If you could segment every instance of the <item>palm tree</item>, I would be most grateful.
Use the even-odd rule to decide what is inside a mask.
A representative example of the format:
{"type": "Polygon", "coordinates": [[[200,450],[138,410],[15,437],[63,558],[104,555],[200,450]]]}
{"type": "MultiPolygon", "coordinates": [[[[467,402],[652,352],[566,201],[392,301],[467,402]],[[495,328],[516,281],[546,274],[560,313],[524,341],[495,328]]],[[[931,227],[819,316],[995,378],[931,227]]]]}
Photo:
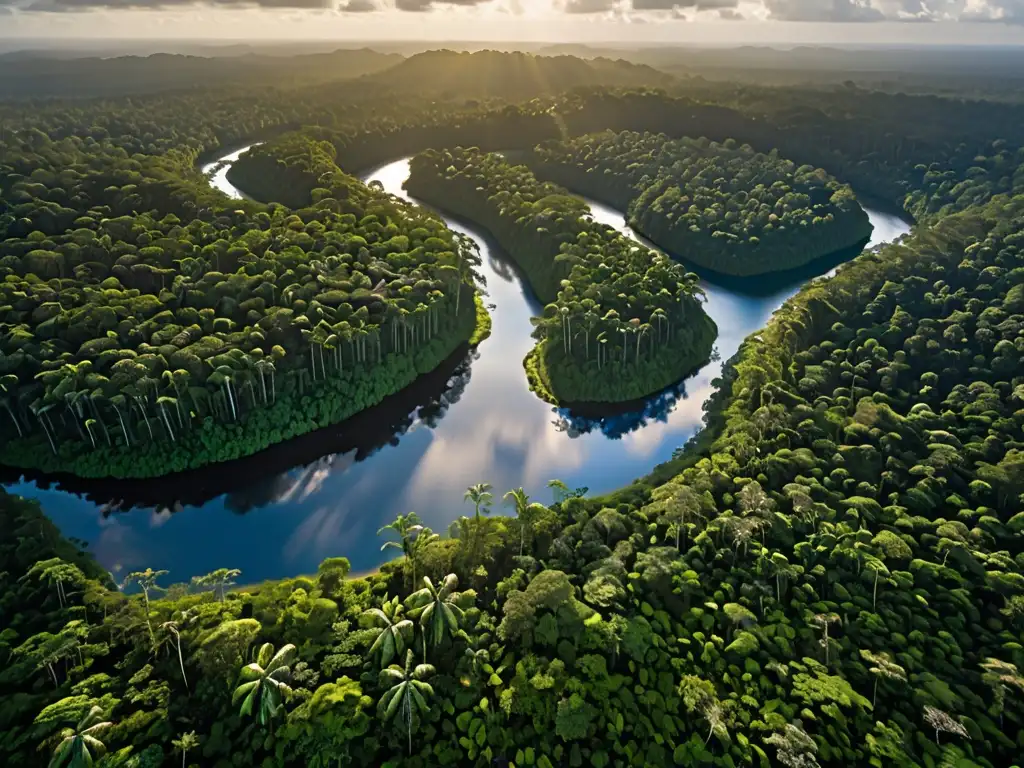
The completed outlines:
{"type": "Polygon", "coordinates": [[[176,411],[178,407],[178,402],[176,398],[165,396],[157,397],[157,408],[161,415],[168,434],[172,442],[176,442],[176,438],[168,412],[169,407],[176,411]]]}
{"type": "Polygon", "coordinates": [[[870,556],[866,559],[865,566],[874,572],[873,589],[872,610],[875,611],[877,604],[877,591],[879,576],[887,577],[891,574],[889,570],[881,559],[870,556]]]}
{"type": "Polygon", "coordinates": [[[142,590],[144,599],[146,619],[146,623],[150,637],[152,647],[155,652],[157,643],[150,619],[150,612],[149,591],[163,589],[155,583],[157,578],[167,574],[168,570],[153,571],[150,567],[144,571],[131,573],[125,578],[124,587],[136,582],[142,590]]]}
{"type": "Polygon", "coordinates": [[[477,552],[480,538],[481,522],[481,508],[483,508],[485,514],[489,513],[493,500],[493,496],[490,491],[492,486],[488,483],[478,483],[469,487],[464,495],[464,501],[468,500],[473,502],[475,507],[473,547],[474,561],[477,552]]]}
{"type": "Polygon", "coordinates": [[[407,597],[406,603],[410,608],[410,617],[419,619],[423,640],[425,662],[426,658],[426,647],[428,636],[432,645],[436,648],[442,641],[445,635],[454,636],[459,630],[459,623],[463,616],[463,610],[458,604],[464,594],[457,591],[458,577],[454,574],[447,574],[439,588],[435,587],[429,577],[423,577],[424,588],[407,597]]]}
{"type": "Polygon", "coordinates": [[[548,481],[547,487],[553,490],[553,501],[556,503],[563,502],[571,496],[572,496],[572,490],[561,480],[556,478],[548,481]]]}
{"type": "Polygon", "coordinates": [[[376,622],[379,633],[370,650],[371,656],[379,651],[381,655],[380,664],[381,668],[386,668],[392,659],[401,655],[405,649],[407,643],[411,643],[411,636],[413,629],[413,624],[411,620],[402,618],[403,607],[397,596],[389,599],[386,594],[381,608],[372,608],[363,612],[363,616],[368,616],[376,622]]]}
{"type": "Polygon", "coordinates": [[[240,712],[242,716],[252,715],[256,710],[258,722],[264,727],[283,707],[283,698],[292,691],[288,684],[291,674],[289,663],[297,648],[291,644],[284,645],[275,655],[272,643],[265,643],[259,650],[256,662],[250,663],[241,670],[240,676],[241,684],[235,689],[232,699],[232,705],[242,701],[240,712]]]}
{"type": "Polygon", "coordinates": [[[67,595],[64,585],[66,583],[74,585],[82,583],[85,577],[79,568],[58,558],[50,558],[35,563],[18,581],[23,581],[31,576],[35,576],[42,580],[46,580],[55,589],[60,606],[64,607],[67,602],[67,595]]]}
{"type": "Polygon", "coordinates": [[[405,515],[400,514],[396,517],[395,521],[379,529],[377,533],[381,535],[388,530],[394,531],[400,538],[400,542],[388,541],[381,546],[381,551],[392,548],[401,550],[410,565],[411,571],[410,585],[415,584],[416,556],[425,546],[439,538],[430,529],[422,525],[415,512],[411,512],[405,515]]]}
{"type": "Polygon", "coordinates": [[[225,601],[226,588],[236,583],[233,579],[237,578],[242,572],[238,569],[234,569],[220,568],[208,574],[197,577],[193,577],[192,581],[195,586],[202,587],[212,587],[220,602],[225,601]]]}
{"type": "Polygon", "coordinates": [[[991,657],[987,657],[980,665],[984,671],[982,675],[982,681],[992,688],[993,700],[988,712],[994,714],[998,713],[1001,726],[1004,718],[1005,699],[1011,686],[1017,689],[1020,693],[1024,694],[1024,677],[1014,664],[991,657]]]}
{"type": "Polygon", "coordinates": [[[128,414],[130,418],[130,407],[123,393],[112,396],[109,401],[118,417],[125,441],[126,447],[130,448],[132,444],[125,417],[128,414]]]}
{"type": "Polygon", "coordinates": [[[834,613],[821,613],[813,615],[810,622],[821,629],[823,633],[820,643],[823,647],[825,651],[825,665],[829,665],[829,653],[830,647],[829,630],[829,626],[834,623],[839,623],[841,620],[839,615],[834,613]]]}
{"type": "Polygon", "coordinates": [[[475,518],[478,526],[480,521],[480,513],[482,507],[485,514],[489,513],[489,509],[493,502],[493,496],[490,492],[492,486],[488,483],[478,483],[469,487],[464,495],[464,500],[468,500],[473,502],[475,506],[475,518]]]}
{"type": "Polygon", "coordinates": [[[900,682],[907,683],[907,678],[905,669],[894,661],[891,655],[885,652],[875,653],[863,648],[860,652],[861,657],[870,664],[869,671],[874,677],[872,708],[876,705],[879,680],[883,678],[900,682]]]}
{"type": "Polygon", "coordinates": [[[187,750],[197,748],[200,742],[194,730],[183,734],[179,738],[172,741],[172,745],[175,751],[182,753],[182,768],[185,768],[186,762],[187,750]]]}
{"type": "Polygon", "coordinates": [[[0,392],[5,395],[0,401],[0,407],[4,408],[13,422],[17,430],[19,437],[23,437],[24,433],[16,412],[12,402],[16,402],[15,392],[19,381],[18,377],[13,374],[8,374],[0,377],[0,392]]]}
{"type": "Polygon", "coordinates": [[[102,708],[94,705],[80,721],[75,728],[64,728],[61,733],[62,739],[56,748],[48,768],[86,768],[93,765],[94,760],[105,754],[106,748],[97,735],[107,728],[111,727],[112,723],[100,720],[103,714],[102,708]]]}
{"type": "Polygon", "coordinates": [[[525,535],[527,528],[531,528],[539,513],[546,511],[546,507],[537,503],[531,503],[525,491],[521,488],[508,491],[503,497],[504,501],[515,507],[517,516],[520,522],[521,536],[520,556],[523,555],[525,544],[525,535]]]}
{"type": "Polygon", "coordinates": [[[183,624],[186,625],[194,621],[197,617],[194,611],[190,609],[181,613],[179,619],[166,621],[161,626],[162,629],[174,638],[184,683],[187,691],[189,690],[187,679],[183,662],[183,658],[181,644],[180,630],[183,624]]]}
{"type": "Polygon", "coordinates": [[[411,756],[412,749],[412,723],[414,712],[426,714],[429,710],[426,698],[433,695],[433,688],[424,680],[435,672],[433,665],[425,664],[414,665],[414,657],[411,648],[406,654],[404,669],[394,664],[381,672],[381,679],[392,684],[378,704],[385,722],[390,722],[400,710],[405,721],[408,737],[408,751],[411,756]]]}

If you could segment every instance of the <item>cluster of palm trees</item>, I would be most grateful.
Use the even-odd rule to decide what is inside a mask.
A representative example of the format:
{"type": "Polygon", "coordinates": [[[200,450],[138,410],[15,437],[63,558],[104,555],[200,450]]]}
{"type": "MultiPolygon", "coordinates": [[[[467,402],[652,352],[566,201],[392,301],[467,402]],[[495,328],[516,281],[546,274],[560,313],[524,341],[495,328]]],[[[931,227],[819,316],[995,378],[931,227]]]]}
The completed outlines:
{"type": "Polygon", "coordinates": [[[438,586],[427,576],[422,577],[423,587],[401,602],[395,597],[385,599],[381,609],[369,608],[364,615],[378,633],[371,649],[371,655],[377,655],[381,667],[380,678],[387,689],[379,703],[379,711],[384,722],[389,722],[399,716],[406,729],[410,755],[412,751],[413,717],[418,713],[423,716],[428,710],[427,699],[433,696],[433,689],[426,679],[434,674],[435,668],[426,662],[428,644],[436,650],[446,639],[451,640],[461,632],[460,625],[464,612],[463,603],[473,599],[474,592],[458,592],[458,577],[449,573],[438,586]],[[416,627],[418,623],[422,645],[422,662],[417,664],[413,648],[416,627]],[[404,663],[388,663],[397,658],[404,663]]]}
{"type": "MultiPolygon", "coordinates": [[[[377,633],[369,654],[377,659],[381,668],[379,677],[387,689],[379,702],[379,713],[385,723],[399,717],[406,730],[411,755],[413,718],[428,711],[427,700],[434,694],[427,680],[436,670],[426,661],[428,647],[439,649],[445,641],[465,634],[461,629],[465,603],[474,599],[473,591],[459,592],[457,575],[449,574],[437,585],[427,576],[422,577],[423,587],[400,602],[398,597],[385,597],[380,608],[368,608],[363,615],[377,633]],[[422,662],[416,663],[413,648],[417,624],[421,636],[422,662]]],[[[253,660],[241,669],[231,704],[240,705],[239,714],[244,717],[254,717],[261,727],[266,727],[281,714],[291,692],[292,663],[297,648],[290,643],[275,651],[271,643],[264,643],[253,660]]]]}

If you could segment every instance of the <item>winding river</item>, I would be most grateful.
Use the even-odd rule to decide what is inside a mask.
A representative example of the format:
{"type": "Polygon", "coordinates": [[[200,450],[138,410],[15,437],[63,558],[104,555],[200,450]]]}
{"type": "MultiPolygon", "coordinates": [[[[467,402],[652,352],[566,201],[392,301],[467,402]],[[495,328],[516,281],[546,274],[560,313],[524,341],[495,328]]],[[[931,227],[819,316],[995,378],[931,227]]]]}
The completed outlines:
{"type": "MultiPolygon", "coordinates": [[[[116,575],[147,567],[169,570],[171,581],[184,581],[220,567],[241,568],[245,582],[313,572],[325,556],[349,556],[355,573],[373,569],[385,559],[376,531],[401,512],[416,511],[425,524],[442,533],[459,516],[472,511],[462,500],[465,487],[484,480],[493,484],[497,500],[505,490],[521,486],[541,502],[551,500],[546,481],[554,477],[597,494],[625,485],[667,459],[701,427],[702,408],[725,359],[806,281],[828,272],[835,264],[818,264],[808,272],[742,284],[705,279],[706,310],[718,325],[717,358],[681,385],[648,399],[640,410],[592,419],[547,405],[529,392],[521,361],[532,345],[529,319],[540,307],[508,257],[475,227],[446,217],[450,227],[473,237],[479,245],[493,325],[493,335],[466,359],[455,359],[380,406],[346,423],[274,447],[256,456],[178,477],[128,483],[23,478],[6,486],[9,491],[38,499],[65,535],[85,541],[101,563],[116,575]]],[[[364,174],[363,181],[380,181],[387,192],[409,199],[401,187],[409,172],[407,157],[364,174]]],[[[909,225],[899,218],[868,208],[874,231],[869,248],[909,232],[909,225]]],[[[243,195],[226,180],[226,168],[245,148],[203,166],[214,185],[233,196],[243,195]]],[[[588,199],[594,218],[642,241],[613,209],[588,199]]]]}

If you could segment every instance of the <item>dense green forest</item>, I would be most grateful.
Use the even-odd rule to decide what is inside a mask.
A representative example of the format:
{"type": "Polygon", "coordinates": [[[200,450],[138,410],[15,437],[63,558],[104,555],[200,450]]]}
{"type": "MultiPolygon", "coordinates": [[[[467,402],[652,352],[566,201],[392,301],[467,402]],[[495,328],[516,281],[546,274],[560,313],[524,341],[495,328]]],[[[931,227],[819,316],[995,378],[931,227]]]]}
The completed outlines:
{"type": "Polygon", "coordinates": [[[809,283],[728,361],[706,410],[706,429],[671,461],[616,494],[586,499],[554,481],[551,505],[480,483],[451,505],[469,512],[441,537],[407,514],[380,532],[404,556],[367,578],[350,579],[344,557],[328,558],[316,574],[246,587],[231,565],[182,585],[169,573],[140,569],[118,584],[33,504],[0,492],[0,756],[7,765],[200,766],[670,766],[1005,768],[1024,755],[1024,192],[1023,110],[1013,105],[871,92],[684,82],[656,91],[590,87],[502,104],[529,89],[465,62],[400,104],[370,84],[0,107],[0,328],[3,462],[109,472],[121,443],[131,442],[132,467],[155,467],[156,458],[217,460],[261,435],[285,436],[343,416],[360,375],[370,389],[413,376],[473,334],[479,305],[470,287],[474,253],[437,219],[346,175],[377,161],[425,149],[413,168],[506,242],[552,311],[537,326],[547,346],[578,366],[580,320],[605,302],[636,347],[601,359],[609,375],[654,355],[664,329],[628,308],[656,309],[661,289],[696,306],[692,277],[589,223],[581,202],[495,155],[454,147],[508,148],[613,129],[734,142],[823,170],[917,218],[913,235],[850,261],[831,279],[809,283]],[[228,200],[205,184],[194,162],[215,149],[275,136],[234,171],[261,198],[289,197],[286,205],[228,200]],[[660,291],[604,291],[619,278],[590,256],[599,249],[660,291]],[[480,102],[457,98],[462,81],[494,87],[480,102]],[[501,498],[515,517],[489,514],[501,498]]]}
{"type": "Polygon", "coordinates": [[[731,139],[719,144],[703,138],[671,140],[663,134],[625,132],[586,135],[561,142],[547,141],[536,148],[531,166],[536,173],[591,196],[600,198],[626,212],[629,224],[674,255],[706,269],[727,275],[748,276],[798,267],[831,253],[858,245],[869,237],[872,228],[851,190],[820,169],[798,165],[777,155],[757,153],[747,145],[739,146],[731,139]]]}
{"type": "Polygon", "coordinates": [[[559,403],[631,401],[672,385],[708,360],[716,333],[715,325],[700,307],[697,278],[664,255],[651,251],[607,226],[594,222],[585,203],[554,184],[538,181],[526,166],[510,164],[501,154],[459,148],[442,151],[428,151],[412,158],[407,188],[415,197],[483,225],[523,270],[545,309],[535,321],[538,344],[525,361],[533,389],[541,396],[559,403]]]}
{"type": "Polygon", "coordinates": [[[408,515],[380,532],[406,555],[374,577],[349,581],[344,558],[326,560],[316,575],[233,591],[241,575],[226,568],[178,586],[167,573],[142,571],[127,576],[137,593],[122,594],[29,503],[1,496],[4,542],[5,687],[10,689],[0,747],[14,764],[54,750],[86,747],[106,765],[156,765],[180,759],[184,765],[487,765],[500,756],[518,765],[1007,766],[1024,750],[1024,593],[1020,501],[1022,409],[1017,354],[1024,203],[1019,197],[946,218],[932,229],[850,263],[832,280],[813,284],[744,346],[732,367],[713,446],[666,484],[640,483],[604,500],[579,498],[556,485],[556,504],[540,505],[514,489],[508,497],[517,518],[486,516],[497,495],[485,484],[466,491],[476,511],[460,520],[455,538],[439,538],[408,515]]]}
{"type": "Polygon", "coordinates": [[[447,358],[462,343],[479,341],[477,303],[472,290],[473,243],[450,232],[439,218],[364,185],[335,166],[333,145],[289,133],[269,146],[279,154],[277,180],[294,207],[240,203],[214,191],[191,171],[170,179],[171,163],[187,164],[192,156],[173,148],[163,157],[127,153],[102,136],[53,140],[41,131],[9,138],[0,229],[6,236],[0,247],[0,308],[7,328],[0,342],[5,463],[85,475],[146,476],[163,474],[250,454],[274,443],[334,423],[383,400],[447,358]]]}
{"type": "Polygon", "coordinates": [[[569,136],[607,130],[664,133],[671,137],[707,137],[718,142],[730,139],[765,153],[775,149],[784,157],[823,168],[860,192],[893,204],[923,223],[983,203],[996,194],[1013,194],[1024,190],[1024,145],[1016,130],[1024,116],[1023,106],[847,89],[826,93],[810,89],[777,89],[706,83],[663,91],[609,91],[605,89],[581,89],[567,96],[560,105],[561,121],[569,136]]]}

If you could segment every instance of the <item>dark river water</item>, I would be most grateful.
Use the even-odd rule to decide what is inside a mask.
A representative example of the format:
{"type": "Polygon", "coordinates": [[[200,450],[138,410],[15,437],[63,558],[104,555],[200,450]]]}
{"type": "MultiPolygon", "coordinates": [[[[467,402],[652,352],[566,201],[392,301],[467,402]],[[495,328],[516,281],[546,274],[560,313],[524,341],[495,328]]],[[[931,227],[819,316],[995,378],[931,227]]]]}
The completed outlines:
{"type": "MultiPolygon", "coordinates": [[[[507,489],[522,486],[538,501],[551,501],[547,481],[558,477],[571,487],[587,487],[592,494],[613,490],[643,475],[687,441],[701,425],[702,407],[724,360],[806,281],[831,271],[839,257],[797,275],[738,283],[705,278],[706,310],[718,325],[717,358],[673,390],[649,398],[637,411],[590,419],[545,404],[529,391],[521,360],[532,346],[530,318],[539,305],[506,256],[474,227],[449,219],[451,228],[471,234],[480,246],[487,304],[492,305],[493,334],[474,353],[456,358],[382,406],[343,424],[275,447],[259,455],[187,475],[129,484],[26,478],[6,486],[9,491],[37,499],[65,535],[86,541],[98,560],[116,576],[145,567],[170,570],[168,581],[185,581],[220,567],[240,568],[245,582],[314,572],[322,558],[346,555],[356,572],[372,570],[386,558],[376,531],[400,513],[414,511],[434,530],[443,533],[454,520],[473,511],[462,499],[467,485],[491,482],[498,500],[507,489]]],[[[401,186],[408,174],[407,157],[364,174],[364,181],[379,180],[388,192],[407,198],[401,186]]],[[[874,230],[870,246],[893,240],[910,230],[901,218],[868,209],[874,230]]],[[[595,218],[634,236],[619,212],[589,200],[595,218]]],[[[224,167],[210,181],[229,194],[242,195],[226,181],[224,167]]],[[[244,149],[222,158],[231,162],[244,149]]]]}

